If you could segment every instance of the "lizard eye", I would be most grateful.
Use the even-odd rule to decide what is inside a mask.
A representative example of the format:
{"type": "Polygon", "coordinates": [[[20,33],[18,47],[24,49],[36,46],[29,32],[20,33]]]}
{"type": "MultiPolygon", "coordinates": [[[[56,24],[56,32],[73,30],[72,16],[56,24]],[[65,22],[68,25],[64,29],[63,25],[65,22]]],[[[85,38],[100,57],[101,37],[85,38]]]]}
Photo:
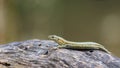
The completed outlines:
{"type": "Polygon", "coordinates": [[[54,38],[54,36],[50,37],[53,38],[54,38]]]}

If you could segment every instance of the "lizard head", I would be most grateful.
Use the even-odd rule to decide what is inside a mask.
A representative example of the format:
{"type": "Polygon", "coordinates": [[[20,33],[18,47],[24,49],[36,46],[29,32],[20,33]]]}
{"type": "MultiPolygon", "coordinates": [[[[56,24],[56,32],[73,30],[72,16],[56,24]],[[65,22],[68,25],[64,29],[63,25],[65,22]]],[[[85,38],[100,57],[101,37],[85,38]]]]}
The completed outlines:
{"type": "Polygon", "coordinates": [[[56,42],[61,45],[62,45],[66,44],[66,40],[59,36],[55,35],[49,35],[48,38],[55,41],[56,42]]]}

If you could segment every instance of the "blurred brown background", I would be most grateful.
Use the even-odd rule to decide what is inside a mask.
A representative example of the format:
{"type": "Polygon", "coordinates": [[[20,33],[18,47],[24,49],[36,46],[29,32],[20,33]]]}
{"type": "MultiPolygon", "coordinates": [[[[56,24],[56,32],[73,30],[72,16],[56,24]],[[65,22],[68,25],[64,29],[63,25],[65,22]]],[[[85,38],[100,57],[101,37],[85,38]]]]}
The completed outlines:
{"type": "Polygon", "coordinates": [[[115,1],[117,0],[0,0],[0,44],[4,44],[10,42],[16,41],[20,41],[37,38],[40,39],[47,39],[47,36],[53,34],[55,34],[63,37],[69,40],[74,41],[82,41],[80,42],[88,41],[92,41],[97,42],[104,45],[104,46],[114,54],[120,57],[120,32],[120,2],[119,0],[115,1]]]}

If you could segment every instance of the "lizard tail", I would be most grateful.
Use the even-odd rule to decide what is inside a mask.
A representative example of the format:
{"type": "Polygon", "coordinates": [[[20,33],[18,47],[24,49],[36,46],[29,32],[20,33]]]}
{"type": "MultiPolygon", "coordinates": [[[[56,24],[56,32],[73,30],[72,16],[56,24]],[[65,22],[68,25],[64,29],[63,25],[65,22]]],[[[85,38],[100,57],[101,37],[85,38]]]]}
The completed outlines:
{"type": "Polygon", "coordinates": [[[110,54],[112,53],[106,49],[106,48],[102,46],[101,48],[100,46],[100,49],[110,54]]]}

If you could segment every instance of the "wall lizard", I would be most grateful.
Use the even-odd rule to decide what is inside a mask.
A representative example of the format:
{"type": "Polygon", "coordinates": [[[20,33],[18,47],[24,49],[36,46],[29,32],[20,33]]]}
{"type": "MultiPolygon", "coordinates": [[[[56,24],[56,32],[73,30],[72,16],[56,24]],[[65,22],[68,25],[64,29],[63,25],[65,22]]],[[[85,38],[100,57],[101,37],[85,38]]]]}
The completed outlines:
{"type": "Polygon", "coordinates": [[[48,38],[55,41],[55,42],[59,44],[57,48],[65,48],[76,49],[80,50],[78,49],[98,49],[104,51],[108,53],[110,53],[103,45],[93,42],[74,42],[66,40],[63,38],[56,35],[49,35],[48,38]]]}

